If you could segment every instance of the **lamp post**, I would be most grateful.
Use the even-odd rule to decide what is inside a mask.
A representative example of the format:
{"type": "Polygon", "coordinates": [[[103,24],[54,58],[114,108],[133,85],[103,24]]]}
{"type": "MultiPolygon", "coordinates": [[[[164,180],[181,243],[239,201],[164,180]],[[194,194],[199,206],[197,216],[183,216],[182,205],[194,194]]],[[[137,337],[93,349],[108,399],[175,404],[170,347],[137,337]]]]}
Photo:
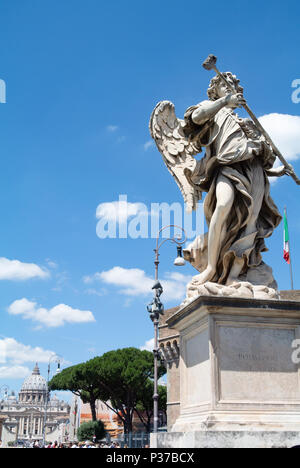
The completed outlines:
{"type": "Polygon", "coordinates": [[[160,297],[163,292],[163,289],[158,279],[159,253],[160,247],[167,241],[171,241],[177,245],[177,257],[174,262],[174,266],[181,266],[185,265],[185,261],[182,256],[182,246],[186,241],[186,233],[182,227],[175,225],[168,225],[161,228],[158,232],[156,240],[155,257],[154,263],[155,267],[155,282],[152,288],[154,291],[154,299],[147,307],[148,312],[150,313],[150,317],[154,325],[154,347],[153,351],[154,357],[154,383],[153,406],[153,432],[157,434],[158,428],[158,328],[160,315],[164,315],[164,307],[161,302],[160,297]],[[181,236],[176,238],[175,236],[165,239],[159,244],[159,240],[161,233],[168,228],[175,228],[181,230],[181,236]]]}
{"type": "Polygon", "coordinates": [[[3,392],[3,396],[4,402],[6,398],[7,403],[7,407],[9,422],[10,420],[10,414],[9,412],[10,410],[8,396],[8,392],[10,389],[10,387],[8,385],[4,384],[1,386],[0,387],[0,397],[3,392]]]}
{"type": "MultiPolygon", "coordinates": [[[[0,397],[2,392],[3,394],[4,401],[6,398],[7,404],[7,408],[9,414],[9,409],[10,409],[9,407],[8,392],[10,389],[10,387],[8,385],[4,384],[0,387],[0,397]]],[[[10,416],[8,413],[8,417],[10,418],[10,416]]]]}
{"type": "Polygon", "coordinates": [[[47,377],[47,389],[45,405],[44,417],[43,428],[43,446],[45,445],[46,427],[47,413],[49,396],[50,392],[49,391],[49,383],[50,375],[51,363],[55,362],[58,364],[56,372],[56,374],[60,374],[60,366],[62,358],[60,356],[56,355],[52,355],[49,360],[48,364],[47,377]]]}
{"type": "Polygon", "coordinates": [[[4,398],[8,396],[8,392],[10,389],[8,385],[4,384],[0,387],[0,396],[3,391],[4,395],[4,398]]]}
{"type": "Polygon", "coordinates": [[[7,404],[8,413],[10,408],[9,405],[8,392],[10,389],[10,387],[8,385],[4,384],[0,387],[0,396],[2,392],[3,394],[4,401],[6,398],[7,404]]]}

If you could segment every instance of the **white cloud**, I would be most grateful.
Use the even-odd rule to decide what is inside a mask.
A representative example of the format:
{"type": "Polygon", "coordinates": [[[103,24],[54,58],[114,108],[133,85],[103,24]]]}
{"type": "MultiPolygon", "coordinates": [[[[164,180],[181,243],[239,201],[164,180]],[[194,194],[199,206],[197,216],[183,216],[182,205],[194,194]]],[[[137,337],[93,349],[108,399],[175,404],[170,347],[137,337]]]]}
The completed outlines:
{"type": "MultiPolygon", "coordinates": [[[[102,297],[107,294],[107,291],[104,289],[98,290],[94,288],[89,288],[85,290],[84,293],[88,295],[95,295],[99,297],[102,297]]],[[[92,282],[93,280],[93,279],[87,276],[83,278],[83,281],[86,283],[92,282]]]]}
{"type": "Polygon", "coordinates": [[[66,323],[84,323],[95,322],[95,319],[91,311],[85,311],[71,308],[70,306],[64,304],[60,304],[50,309],[39,307],[36,302],[32,302],[25,298],[14,301],[8,308],[8,312],[12,315],[19,315],[23,318],[32,320],[39,325],[43,325],[47,327],[57,327],[62,326],[66,323]]]}
{"type": "Polygon", "coordinates": [[[31,374],[31,370],[27,367],[21,366],[0,366],[0,379],[19,379],[24,378],[31,374]]]}
{"type": "Polygon", "coordinates": [[[154,141],[152,140],[147,141],[143,146],[145,152],[146,151],[150,148],[154,146],[154,141]]]}
{"type": "Polygon", "coordinates": [[[275,144],[281,152],[284,157],[287,161],[294,161],[300,158],[300,116],[286,114],[272,113],[261,116],[259,120],[262,125],[270,135],[275,144]]]}
{"type": "Polygon", "coordinates": [[[23,365],[25,363],[33,363],[37,362],[44,363],[48,363],[51,356],[57,354],[53,351],[44,349],[38,346],[34,347],[19,342],[15,339],[10,337],[5,337],[0,339],[0,379],[22,379],[31,374],[32,370],[28,367],[23,365]]]}
{"type": "Polygon", "coordinates": [[[154,338],[149,339],[151,340],[146,341],[144,345],[140,347],[140,350],[146,350],[152,352],[154,348],[154,338]]]}
{"type": "Polygon", "coordinates": [[[100,279],[106,283],[121,287],[121,293],[132,296],[141,295],[147,295],[151,290],[154,281],[149,277],[147,277],[144,271],[140,269],[127,269],[117,266],[110,270],[106,271],[96,274],[96,278],[100,279]]]}
{"type": "Polygon", "coordinates": [[[64,271],[60,272],[59,272],[55,274],[56,285],[51,289],[54,291],[58,292],[62,291],[63,287],[64,284],[69,280],[69,276],[68,272],[64,271]]]}
{"type": "Polygon", "coordinates": [[[115,132],[120,128],[116,125],[108,125],[106,128],[107,131],[111,133],[115,132]]]}
{"type": "Polygon", "coordinates": [[[47,264],[50,268],[55,269],[58,267],[58,264],[50,259],[46,259],[47,264]]]}
{"type": "Polygon", "coordinates": [[[109,202],[99,204],[96,210],[96,218],[100,219],[104,218],[109,221],[113,221],[121,223],[125,223],[130,217],[138,215],[148,215],[147,208],[144,204],[140,203],[131,203],[126,201],[126,195],[123,200],[121,195],[119,201],[109,202]]]}
{"type": "Polygon", "coordinates": [[[25,345],[17,341],[13,338],[6,337],[0,340],[0,362],[5,363],[9,361],[10,363],[18,365],[22,364],[26,362],[48,362],[51,356],[55,354],[53,351],[47,350],[40,347],[33,347],[29,345],[25,345]]]}
{"type": "Polygon", "coordinates": [[[34,278],[40,278],[44,279],[50,276],[48,271],[42,268],[35,264],[31,263],[24,263],[17,260],[10,260],[1,256],[0,261],[0,280],[26,280],[34,278]]]}
{"type": "MultiPolygon", "coordinates": [[[[154,283],[154,278],[148,277],[144,271],[136,268],[130,269],[123,268],[118,265],[107,271],[98,272],[93,275],[84,278],[85,282],[101,281],[105,283],[119,288],[118,293],[130,296],[149,296],[153,295],[152,287],[154,283]]],[[[187,283],[191,280],[191,276],[175,273],[166,273],[161,281],[164,290],[162,298],[162,302],[173,301],[180,301],[185,297],[187,283]]]]}

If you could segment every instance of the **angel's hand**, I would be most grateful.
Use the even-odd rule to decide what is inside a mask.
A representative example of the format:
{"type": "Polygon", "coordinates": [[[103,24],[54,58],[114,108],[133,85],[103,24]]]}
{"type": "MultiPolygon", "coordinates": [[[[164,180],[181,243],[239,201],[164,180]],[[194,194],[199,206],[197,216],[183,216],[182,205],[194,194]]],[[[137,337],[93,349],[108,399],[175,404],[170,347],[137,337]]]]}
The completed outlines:
{"type": "Polygon", "coordinates": [[[226,105],[229,107],[235,108],[237,107],[241,107],[245,105],[246,105],[246,101],[242,93],[239,93],[235,94],[230,94],[226,96],[226,105]]]}
{"type": "Polygon", "coordinates": [[[284,174],[286,175],[290,175],[290,177],[293,173],[294,175],[294,169],[292,165],[288,164],[285,166],[284,167],[284,174]]]}
{"type": "Polygon", "coordinates": [[[284,175],[290,175],[295,172],[294,171],[292,166],[288,164],[289,165],[285,166],[283,165],[276,168],[271,169],[267,171],[267,175],[269,176],[276,177],[280,177],[284,175]]]}

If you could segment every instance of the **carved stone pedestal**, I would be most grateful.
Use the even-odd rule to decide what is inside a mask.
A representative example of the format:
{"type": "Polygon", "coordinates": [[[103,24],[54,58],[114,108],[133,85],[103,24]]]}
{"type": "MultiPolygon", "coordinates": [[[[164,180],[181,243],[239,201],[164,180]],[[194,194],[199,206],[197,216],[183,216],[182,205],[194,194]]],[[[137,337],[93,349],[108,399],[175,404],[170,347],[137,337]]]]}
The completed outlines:
{"type": "Polygon", "coordinates": [[[300,444],[300,377],[299,364],[296,363],[297,353],[295,340],[300,339],[300,303],[286,300],[266,300],[219,297],[199,297],[167,319],[168,326],[179,332],[180,413],[169,433],[161,434],[151,440],[153,444],[159,447],[244,446],[290,446],[300,444]]]}

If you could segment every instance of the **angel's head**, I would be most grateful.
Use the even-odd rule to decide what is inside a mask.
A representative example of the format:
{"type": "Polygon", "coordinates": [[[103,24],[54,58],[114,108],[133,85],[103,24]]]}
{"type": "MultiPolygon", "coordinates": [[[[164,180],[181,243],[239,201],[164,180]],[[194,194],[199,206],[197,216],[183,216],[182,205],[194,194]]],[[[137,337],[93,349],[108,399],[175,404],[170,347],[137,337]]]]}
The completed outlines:
{"type": "MultiPolygon", "coordinates": [[[[209,87],[207,91],[207,94],[210,100],[214,101],[231,93],[232,92],[229,86],[227,86],[221,78],[222,77],[218,76],[218,75],[211,79],[209,87]]],[[[236,79],[238,78],[230,72],[221,73],[234,88],[235,88],[237,93],[243,93],[243,88],[239,84],[240,80],[236,79]]]]}

